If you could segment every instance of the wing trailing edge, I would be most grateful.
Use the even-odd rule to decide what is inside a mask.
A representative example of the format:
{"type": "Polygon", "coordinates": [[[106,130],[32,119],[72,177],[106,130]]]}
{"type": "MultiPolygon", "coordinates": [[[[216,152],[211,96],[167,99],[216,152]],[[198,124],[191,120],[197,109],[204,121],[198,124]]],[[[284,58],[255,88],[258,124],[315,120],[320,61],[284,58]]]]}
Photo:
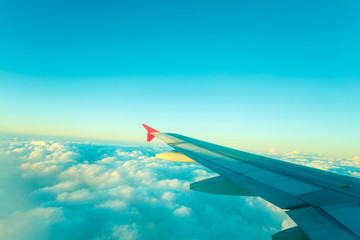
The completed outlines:
{"type": "Polygon", "coordinates": [[[190,184],[190,189],[196,191],[215,194],[226,195],[251,196],[256,196],[247,190],[236,185],[229,181],[225,178],[221,176],[215,176],[217,177],[213,177],[200,181],[190,184]]]}
{"type": "Polygon", "coordinates": [[[311,240],[300,228],[296,226],[282,231],[277,233],[272,236],[272,240],[311,240]]]}

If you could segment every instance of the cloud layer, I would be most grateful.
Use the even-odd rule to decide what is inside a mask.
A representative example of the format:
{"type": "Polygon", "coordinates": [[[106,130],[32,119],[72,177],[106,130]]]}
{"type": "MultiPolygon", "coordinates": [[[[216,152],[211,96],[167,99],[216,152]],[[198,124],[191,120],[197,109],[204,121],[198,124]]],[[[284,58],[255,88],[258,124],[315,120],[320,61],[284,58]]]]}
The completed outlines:
{"type": "MultiPolygon", "coordinates": [[[[3,140],[0,144],[0,199],[3,203],[0,207],[0,239],[144,239],[225,239],[229,238],[258,239],[271,239],[271,235],[284,228],[293,224],[280,210],[260,199],[214,195],[190,191],[187,186],[192,182],[213,176],[214,174],[196,163],[187,164],[162,161],[154,158],[156,153],[167,151],[168,147],[127,144],[114,145],[53,141],[17,140],[3,140]]],[[[348,160],[347,167],[341,169],[335,161],[329,162],[327,158],[319,155],[314,156],[291,153],[276,156],[289,158],[293,161],[300,162],[322,168],[339,170],[356,175],[353,166],[358,166],[358,160],[348,160]]]]}

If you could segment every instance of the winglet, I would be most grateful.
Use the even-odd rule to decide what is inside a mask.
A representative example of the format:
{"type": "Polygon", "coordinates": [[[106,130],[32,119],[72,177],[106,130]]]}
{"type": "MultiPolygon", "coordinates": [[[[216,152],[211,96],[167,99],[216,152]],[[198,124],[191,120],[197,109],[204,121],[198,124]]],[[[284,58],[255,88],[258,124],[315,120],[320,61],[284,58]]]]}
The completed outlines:
{"type": "Polygon", "coordinates": [[[160,132],[144,124],[141,125],[148,131],[147,137],[147,141],[150,142],[155,136],[151,133],[155,133],[160,132]]]}

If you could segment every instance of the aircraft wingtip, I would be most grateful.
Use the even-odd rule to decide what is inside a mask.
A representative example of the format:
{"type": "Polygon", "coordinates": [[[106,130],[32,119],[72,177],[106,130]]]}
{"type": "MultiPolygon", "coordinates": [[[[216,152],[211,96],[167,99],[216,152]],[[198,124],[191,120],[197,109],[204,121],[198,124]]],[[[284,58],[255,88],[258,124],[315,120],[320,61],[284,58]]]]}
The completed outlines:
{"type": "Polygon", "coordinates": [[[142,125],[147,131],[147,141],[150,142],[155,136],[151,133],[155,133],[160,132],[156,130],[146,125],[147,124],[142,124],[142,125]]]}

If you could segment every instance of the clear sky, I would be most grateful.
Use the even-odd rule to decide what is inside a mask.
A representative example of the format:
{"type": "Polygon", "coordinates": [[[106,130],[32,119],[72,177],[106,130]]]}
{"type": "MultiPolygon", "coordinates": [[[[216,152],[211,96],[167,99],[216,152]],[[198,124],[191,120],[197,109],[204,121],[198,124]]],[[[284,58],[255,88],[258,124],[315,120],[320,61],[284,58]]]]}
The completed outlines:
{"type": "Polygon", "coordinates": [[[174,132],[246,150],[266,150],[273,147],[276,151],[289,151],[296,150],[352,157],[360,155],[360,129],[359,125],[360,113],[360,28],[359,1],[227,1],[32,1],[14,0],[1,2],[0,19],[0,131],[25,133],[142,141],[146,136],[140,124],[145,123],[160,130],[174,132]]]}

